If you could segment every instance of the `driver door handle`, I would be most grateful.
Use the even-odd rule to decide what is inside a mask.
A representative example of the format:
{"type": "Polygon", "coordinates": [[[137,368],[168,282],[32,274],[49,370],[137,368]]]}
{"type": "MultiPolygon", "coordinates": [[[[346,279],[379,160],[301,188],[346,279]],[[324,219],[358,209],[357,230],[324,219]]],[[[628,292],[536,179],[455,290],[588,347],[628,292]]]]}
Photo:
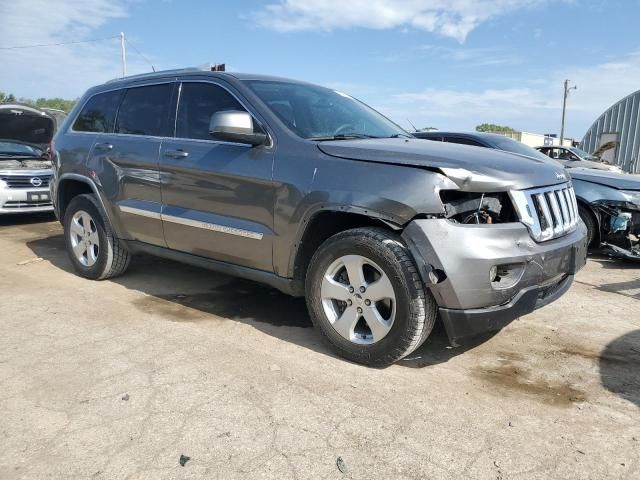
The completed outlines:
{"type": "Polygon", "coordinates": [[[188,157],[189,153],[183,150],[177,149],[179,150],[168,150],[164,151],[163,155],[166,157],[178,159],[188,157]]]}
{"type": "Polygon", "coordinates": [[[113,149],[113,145],[109,143],[97,143],[95,146],[96,151],[97,150],[104,151],[109,151],[113,149]]]}

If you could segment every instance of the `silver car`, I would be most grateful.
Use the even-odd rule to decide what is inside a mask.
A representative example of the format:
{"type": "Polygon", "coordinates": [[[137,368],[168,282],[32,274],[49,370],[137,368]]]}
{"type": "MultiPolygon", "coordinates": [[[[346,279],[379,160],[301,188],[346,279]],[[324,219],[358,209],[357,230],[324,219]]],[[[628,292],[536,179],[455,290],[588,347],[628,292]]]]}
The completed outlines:
{"type": "Polygon", "coordinates": [[[0,104],[0,214],[44,212],[53,211],[49,190],[49,183],[52,175],[51,164],[48,153],[51,140],[56,129],[56,120],[51,114],[30,106],[18,104],[0,104]]]}
{"type": "Polygon", "coordinates": [[[550,157],[560,162],[567,168],[584,168],[621,173],[623,172],[618,166],[612,165],[599,161],[598,157],[589,154],[575,147],[555,146],[540,146],[535,149],[550,157]]]}

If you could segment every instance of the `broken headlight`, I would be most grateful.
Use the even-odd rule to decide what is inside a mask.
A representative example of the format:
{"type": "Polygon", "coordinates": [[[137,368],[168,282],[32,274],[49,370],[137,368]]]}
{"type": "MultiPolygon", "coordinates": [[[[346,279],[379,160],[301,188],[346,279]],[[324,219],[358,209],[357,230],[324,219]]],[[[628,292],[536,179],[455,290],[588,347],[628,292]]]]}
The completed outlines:
{"type": "Polygon", "coordinates": [[[447,218],[457,223],[466,224],[489,224],[515,222],[518,221],[513,205],[508,194],[503,192],[495,193],[481,193],[463,192],[456,190],[444,190],[440,192],[441,199],[445,208],[447,218]]]}

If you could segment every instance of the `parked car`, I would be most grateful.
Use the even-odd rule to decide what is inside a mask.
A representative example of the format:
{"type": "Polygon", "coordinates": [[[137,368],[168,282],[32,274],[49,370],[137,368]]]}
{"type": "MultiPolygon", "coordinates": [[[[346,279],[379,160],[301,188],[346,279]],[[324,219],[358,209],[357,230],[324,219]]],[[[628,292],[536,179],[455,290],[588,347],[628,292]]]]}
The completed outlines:
{"type": "MultiPolygon", "coordinates": [[[[613,254],[627,259],[640,260],[640,176],[591,169],[573,168],[570,172],[577,200],[579,214],[587,228],[588,244],[593,247],[603,247],[613,254]]],[[[535,158],[545,158],[544,154],[515,140],[496,134],[480,133],[431,132],[416,132],[415,137],[484,147],[507,151],[535,158]]]]}
{"type": "MultiPolygon", "coordinates": [[[[518,141],[506,136],[494,133],[480,132],[463,132],[441,131],[435,131],[413,132],[412,135],[417,138],[435,141],[495,149],[505,151],[538,159],[548,163],[549,157],[538,151],[518,141]]],[[[557,166],[563,166],[559,163],[556,163],[557,166]]]]}
{"type": "Polygon", "coordinates": [[[452,344],[479,333],[497,330],[518,317],[557,299],[570,287],[575,274],[586,262],[586,229],[578,217],[574,194],[563,168],[550,159],[534,160],[482,149],[420,141],[372,109],[348,95],[307,83],[255,75],[187,70],[154,73],[112,81],[89,90],[78,103],[54,140],[54,176],[52,191],[56,213],[63,224],[67,252],[78,275],[100,280],[124,273],[133,254],[146,252],[262,282],[294,296],[305,296],[312,320],[338,354],[357,362],[383,366],[412,353],[429,335],[439,312],[452,344]],[[567,219],[559,225],[537,199],[541,194],[559,198],[567,219]]]}
{"type": "Polygon", "coordinates": [[[56,120],[44,111],[24,104],[0,104],[0,214],[46,212],[53,212],[49,189],[49,182],[52,175],[51,164],[49,157],[49,145],[56,129],[56,120]]]}
{"type": "Polygon", "coordinates": [[[540,152],[564,164],[566,168],[584,168],[621,173],[622,171],[619,167],[602,162],[596,157],[590,155],[576,147],[554,146],[541,146],[535,148],[540,152]]]}
{"type": "Polygon", "coordinates": [[[571,174],[576,194],[578,198],[580,215],[587,227],[589,244],[594,247],[603,247],[610,253],[623,258],[640,261],[640,175],[630,175],[597,171],[589,169],[572,169],[571,174]]]}

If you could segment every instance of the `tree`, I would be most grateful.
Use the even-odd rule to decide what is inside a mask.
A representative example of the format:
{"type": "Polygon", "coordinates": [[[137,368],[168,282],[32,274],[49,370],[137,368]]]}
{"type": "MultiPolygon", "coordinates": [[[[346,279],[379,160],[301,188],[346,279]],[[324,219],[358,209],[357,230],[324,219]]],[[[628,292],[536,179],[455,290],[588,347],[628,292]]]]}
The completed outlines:
{"type": "Polygon", "coordinates": [[[476,126],[476,131],[481,132],[496,132],[505,133],[516,132],[516,130],[508,126],[501,126],[494,124],[484,123],[476,126]]]}
{"type": "Polygon", "coordinates": [[[0,103],[6,103],[15,102],[16,100],[15,96],[12,94],[7,94],[4,92],[0,92],[0,103]]]}
{"type": "Polygon", "coordinates": [[[12,94],[7,94],[4,92],[0,92],[0,103],[10,103],[18,101],[20,103],[33,106],[40,108],[47,108],[58,109],[68,113],[73,107],[77,101],[77,99],[73,100],[68,100],[57,97],[55,98],[46,98],[42,97],[35,100],[22,97],[18,99],[12,94]]]}

